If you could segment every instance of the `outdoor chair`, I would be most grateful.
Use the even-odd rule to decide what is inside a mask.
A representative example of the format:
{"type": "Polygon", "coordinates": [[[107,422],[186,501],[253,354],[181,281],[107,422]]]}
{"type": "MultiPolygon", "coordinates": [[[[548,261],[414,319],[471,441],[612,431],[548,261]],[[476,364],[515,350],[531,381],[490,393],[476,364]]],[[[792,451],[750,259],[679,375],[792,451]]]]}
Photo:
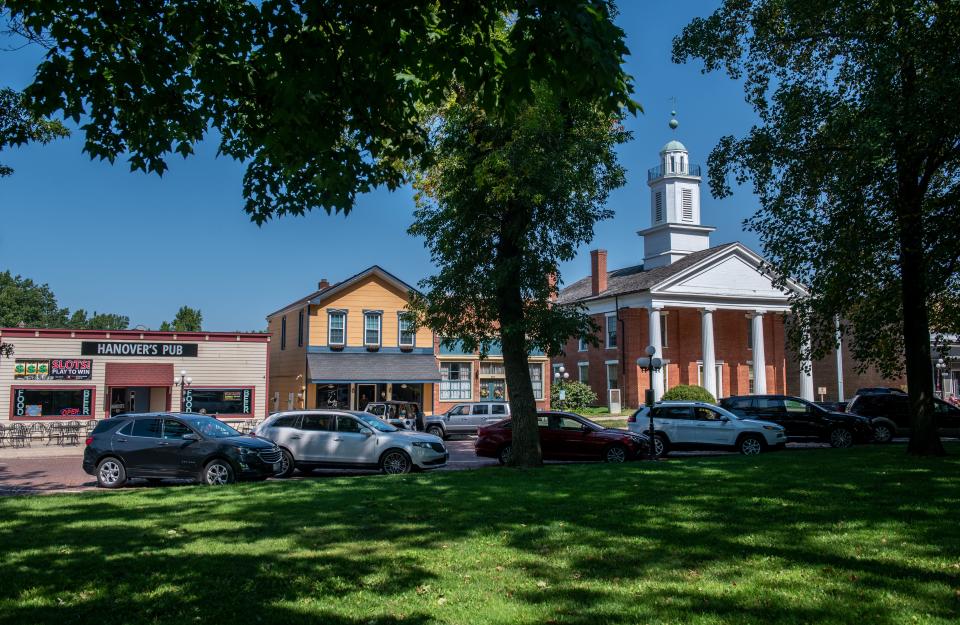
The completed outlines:
{"type": "Polygon", "coordinates": [[[59,422],[52,422],[48,425],[47,434],[48,432],[47,441],[47,445],[54,441],[58,445],[62,444],[62,437],[63,433],[62,424],[59,422]]]}
{"type": "Polygon", "coordinates": [[[20,423],[11,425],[10,438],[12,448],[13,447],[24,447],[26,442],[27,432],[27,425],[20,423]]]}
{"type": "Polygon", "coordinates": [[[6,429],[1,423],[0,425],[0,447],[4,446],[6,442],[6,429]]]}
{"type": "Polygon", "coordinates": [[[36,422],[31,425],[30,432],[30,440],[31,446],[33,441],[42,441],[48,436],[47,427],[45,423],[36,422]]]}

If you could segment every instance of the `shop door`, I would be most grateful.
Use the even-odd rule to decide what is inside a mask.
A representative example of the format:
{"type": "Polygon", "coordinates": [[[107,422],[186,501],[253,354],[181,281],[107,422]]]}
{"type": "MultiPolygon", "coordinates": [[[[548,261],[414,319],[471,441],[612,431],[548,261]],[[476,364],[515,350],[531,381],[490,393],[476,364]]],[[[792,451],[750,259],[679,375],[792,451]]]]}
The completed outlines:
{"type": "Polygon", "coordinates": [[[502,401],[506,399],[506,385],[504,380],[500,379],[495,379],[491,380],[481,380],[480,385],[480,399],[483,401],[502,401]]]}
{"type": "Polygon", "coordinates": [[[377,401],[377,386],[374,384],[357,384],[356,388],[357,398],[356,408],[360,411],[363,411],[368,403],[377,401]]]}

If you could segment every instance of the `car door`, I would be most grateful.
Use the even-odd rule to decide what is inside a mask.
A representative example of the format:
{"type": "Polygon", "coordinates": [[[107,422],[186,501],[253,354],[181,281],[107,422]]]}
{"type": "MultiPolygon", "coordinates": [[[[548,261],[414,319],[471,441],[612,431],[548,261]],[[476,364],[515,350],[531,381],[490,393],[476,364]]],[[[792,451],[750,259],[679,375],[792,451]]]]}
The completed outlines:
{"type": "Polygon", "coordinates": [[[212,444],[205,440],[185,440],[183,436],[194,432],[186,424],[179,420],[166,417],[163,421],[162,439],[160,445],[161,462],[163,472],[172,476],[193,475],[200,471],[202,462],[212,444]]]}
{"type": "Polygon", "coordinates": [[[715,410],[705,407],[698,407],[694,409],[695,417],[695,426],[697,430],[697,437],[703,444],[721,447],[732,446],[736,441],[737,432],[729,419],[715,410]]]}
{"type": "Polygon", "coordinates": [[[470,429],[469,421],[471,418],[471,406],[468,404],[460,404],[453,407],[448,414],[447,428],[451,432],[463,432],[470,429]]]}
{"type": "Polygon", "coordinates": [[[786,411],[785,406],[785,401],[782,397],[768,396],[763,397],[755,397],[753,401],[753,408],[747,418],[768,421],[782,425],[786,430],[788,436],[793,436],[796,429],[796,425],[786,411]]]}
{"type": "Polygon", "coordinates": [[[372,465],[378,462],[378,453],[377,438],[370,428],[363,425],[355,417],[344,415],[337,415],[335,432],[333,436],[332,461],[343,464],[361,464],[372,465]]]}
{"type": "Polygon", "coordinates": [[[815,413],[813,408],[805,402],[790,398],[782,399],[783,407],[783,413],[785,418],[782,423],[786,429],[788,436],[794,438],[825,438],[828,433],[820,431],[823,426],[818,422],[819,413],[815,413]]]}
{"type": "Polygon", "coordinates": [[[956,435],[960,429],[960,409],[940,399],[934,398],[934,412],[936,425],[938,429],[949,435],[956,435]]]}
{"type": "Polygon", "coordinates": [[[134,418],[130,425],[122,428],[112,439],[113,450],[121,456],[128,474],[133,476],[143,474],[157,475],[161,473],[162,459],[160,443],[162,430],[162,420],[158,418],[134,418]]]}
{"type": "Polygon", "coordinates": [[[504,403],[495,403],[491,405],[491,416],[488,423],[492,423],[501,421],[509,416],[508,404],[504,403]]]}
{"type": "Polygon", "coordinates": [[[298,431],[300,437],[299,446],[301,451],[299,456],[294,454],[296,459],[306,462],[324,463],[329,462],[336,462],[336,415],[324,413],[302,414],[298,431]]]}
{"type": "Polygon", "coordinates": [[[664,423],[662,429],[673,444],[698,446],[704,443],[702,439],[703,433],[696,423],[693,406],[664,406],[660,408],[661,417],[657,421],[664,423]]]}
{"type": "Polygon", "coordinates": [[[584,423],[568,415],[556,415],[555,448],[558,459],[568,459],[599,458],[602,450],[598,445],[604,444],[595,437],[591,438],[590,434],[593,430],[585,427],[584,423]]]}
{"type": "Polygon", "coordinates": [[[544,459],[558,459],[557,445],[558,439],[557,433],[558,429],[558,424],[557,415],[550,413],[539,413],[537,417],[539,435],[542,455],[544,459]]]}
{"type": "Polygon", "coordinates": [[[473,404],[469,423],[471,432],[475,432],[480,427],[484,426],[488,421],[490,414],[490,405],[483,403],[473,404]]]}

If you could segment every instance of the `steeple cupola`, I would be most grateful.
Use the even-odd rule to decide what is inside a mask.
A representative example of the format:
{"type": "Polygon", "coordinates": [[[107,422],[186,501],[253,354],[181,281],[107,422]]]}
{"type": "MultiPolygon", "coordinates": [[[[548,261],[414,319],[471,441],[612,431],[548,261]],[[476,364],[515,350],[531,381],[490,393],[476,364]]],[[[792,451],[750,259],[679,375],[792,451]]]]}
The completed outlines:
{"type": "MultiPolygon", "coordinates": [[[[674,139],[665,144],[660,151],[660,164],[648,170],[648,185],[651,190],[651,226],[638,232],[644,239],[644,265],[646,269],[668,265],[689,253],[709,248],[709,236],[715,227],[701,225],[700,202],[701,169],[699,165],[689,163],[689,152],[682,143],[674,139]]],[[[670,121],[670,129],[675,129],[678,124],[675,118],[670,121]]]]}

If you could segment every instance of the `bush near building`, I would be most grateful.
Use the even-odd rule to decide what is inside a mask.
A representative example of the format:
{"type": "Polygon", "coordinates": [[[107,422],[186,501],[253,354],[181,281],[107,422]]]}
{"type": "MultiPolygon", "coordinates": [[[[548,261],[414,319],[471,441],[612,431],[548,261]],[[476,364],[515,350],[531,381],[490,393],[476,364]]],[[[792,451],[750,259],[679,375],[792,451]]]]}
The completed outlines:
{"type": "Polygon", "coordinates": [[[598,400],[596,393],[588,385],[578,381],[572,382],[562,382],[554,384],[551,389],[551,406],[555,408],[572,411],[578,411],[596,404],[598,400]],[[561,390],[566,391],[565,395],[565,399],[561,400],[559,394],[561,390]]]}
{"type": "Polygon", "coordinates": [[[697,385],[677,385],[669,390],[662,396],[662,400],[685,401],[696,401],[714,404],[717,403],[715,398],[709,391],[702,387],[697,385]]]}

